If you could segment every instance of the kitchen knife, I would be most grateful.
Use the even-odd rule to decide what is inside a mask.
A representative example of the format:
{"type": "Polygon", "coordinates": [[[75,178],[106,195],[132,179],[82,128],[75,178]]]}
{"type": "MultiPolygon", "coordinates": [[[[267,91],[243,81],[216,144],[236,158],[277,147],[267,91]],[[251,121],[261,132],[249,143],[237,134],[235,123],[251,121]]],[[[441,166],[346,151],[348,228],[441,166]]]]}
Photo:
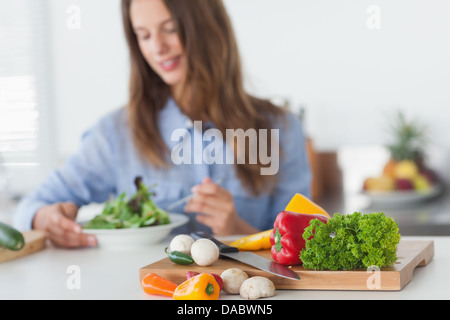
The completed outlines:
{"type": "Polygon", "coordinates": [[[220,256],[230,258],[264,271],[271,273],[278,276],[290,279],[300,280],[299,275],[287,267],[265,258],[251,252],[242,252],[237,248],[229,246],[219,241],[206,232],[195,232],[190,235],[195,239],[205,238],[211,240],[218,246],[219,250],[220,256]]]}

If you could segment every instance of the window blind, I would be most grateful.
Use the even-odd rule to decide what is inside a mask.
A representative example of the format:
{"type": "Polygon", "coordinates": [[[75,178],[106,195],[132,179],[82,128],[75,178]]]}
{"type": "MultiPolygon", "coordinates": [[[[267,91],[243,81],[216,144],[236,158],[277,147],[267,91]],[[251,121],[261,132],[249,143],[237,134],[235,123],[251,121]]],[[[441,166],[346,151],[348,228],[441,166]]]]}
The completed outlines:
{"type": "Polygon", "coordinates": [[[49,30],[47,22],[49,17],[46,0],[0,0],[0,168],[0,187],[8,188],[6,181],[15,180],[17,185],[35,185],[40,178],[43,164],[48,164],[43,155],[48,154],[51,138],[48,130],[44,128],[44,123],[49,123],[49,97],[48,90],[50,78],[48,74],[49,67],[48,58],[49,43],[48,38],[49,30]],[[23,179],[19,184],[18,179],[23,179]]]}

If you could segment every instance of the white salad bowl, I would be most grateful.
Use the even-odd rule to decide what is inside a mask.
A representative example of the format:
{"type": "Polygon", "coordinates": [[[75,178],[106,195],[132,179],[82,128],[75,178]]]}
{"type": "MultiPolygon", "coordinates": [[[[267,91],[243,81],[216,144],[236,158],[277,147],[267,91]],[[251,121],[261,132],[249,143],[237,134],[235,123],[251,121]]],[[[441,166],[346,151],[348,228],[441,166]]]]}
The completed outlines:
{"type": "Polygon", "coordinates": [[[148,247],[148,246],[159,242],[166,238],[174,228],[184,225],[188,222],[188,217],[182,214],[169,213],[171,224],[160,225],[129,229],[83,229],[83,233],[88,234],[92,234],[96,236],[98,245],[99,248],[112,249],[128,249],[148,247]]]}

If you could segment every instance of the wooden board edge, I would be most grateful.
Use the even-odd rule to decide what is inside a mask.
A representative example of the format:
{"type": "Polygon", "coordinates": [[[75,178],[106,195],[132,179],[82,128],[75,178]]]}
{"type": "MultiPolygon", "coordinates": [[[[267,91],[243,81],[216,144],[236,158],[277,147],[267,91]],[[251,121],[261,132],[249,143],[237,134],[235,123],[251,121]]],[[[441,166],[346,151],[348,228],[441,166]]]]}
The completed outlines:
{"type": "Polygon", "coordinates": [[[400,285],[402,289],[412,280],[414,272],[417,267],[423,267],[427,265],[431,262],[433,258],[435,253],[434,247],[434,243],[433,239],[428,241],[424,241],[426,244],[416,257],[409,263],[405,271],[400,274],[400,285]]]}
{"type": "Polygon", "coordinates": [[[9,261],[17,259],[36,252],[43,250],[46,246],[46,238],[44,233],[40,231],[33,230],[28,232],[24,235],[26,241],[24,247],[19,251],[10,251],[6,249],[0,249],[0,253],[2,253],[0,256],[0,263],[9,261]]]}
{"type": "Polygon", "coordinates": [[[423,249],[425,250],[425,254],[423,259],[417,266],[417,267],[421,267],[425,266],[432,261],[433,258],[435,253],[435,248],[434,241],[432,240],[430,240],[428,245],[427,248],[423,249]]]}

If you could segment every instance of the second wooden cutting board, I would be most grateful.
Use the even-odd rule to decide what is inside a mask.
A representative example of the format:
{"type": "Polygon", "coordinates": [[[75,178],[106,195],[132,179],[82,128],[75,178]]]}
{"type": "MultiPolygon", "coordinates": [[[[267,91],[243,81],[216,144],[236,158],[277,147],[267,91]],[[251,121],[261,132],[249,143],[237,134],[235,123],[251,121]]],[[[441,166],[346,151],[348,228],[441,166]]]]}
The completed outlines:
{"type": "Polygon", "coordinates": [[[25,241],[25,245],[21,250],[17,251],[11,251],[0,247],[0,263],[19,258],[41,250],[45,248],[46,238],[44,232],[34,230],[22,232],[25,241]]]}
{"type": "MultiPolygon", "coordinates": [[[[146,274],[152,272],[179,284],[186,280],[186,272],[189,271],[213,273],[220,274],[225,270],[233,267],[242,269],[250,276],[263,276],[271,279],[274,283],[277,289],[301,289],[324,290],[386,290],[393,291],[400,290],[412,280],[413,274],[415,268],[427,265],[432,259],[434,255],[434,241],[424,241],[402,240],[399,245],[397,250],[398,260],[393,266],[383,268],[380,270],[367,270],[363,269],[359,270],[343,271],[316,271],[304,269],[302,266],[295,266],[291,268],[300,276],[301,280],[291,280],[276,276],[231,259],[221,259],[213,265],[206,267],[201,267],[195,264],[187,266],[174,264],[167,258],[148,265],[139,270],[139,275],[141,281],[146,274]]],[[[259,251],[255,253],[271,259],[270,251],[259,251]]]]}

